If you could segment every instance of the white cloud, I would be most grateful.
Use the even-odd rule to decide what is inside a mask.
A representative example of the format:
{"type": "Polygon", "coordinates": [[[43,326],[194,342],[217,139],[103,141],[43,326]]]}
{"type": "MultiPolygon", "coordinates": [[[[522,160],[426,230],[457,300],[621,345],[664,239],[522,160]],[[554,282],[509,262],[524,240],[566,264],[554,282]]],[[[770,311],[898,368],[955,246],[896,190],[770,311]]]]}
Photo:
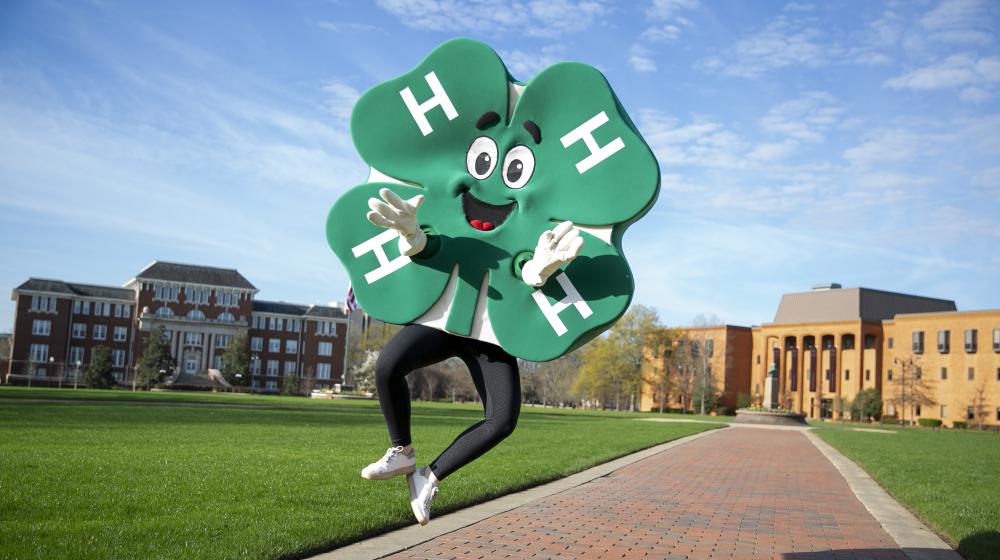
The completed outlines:
{"type": "Polygon", "coordinates": [[[748,157],[753,160],[762,161],[773,161],[782,159],[789,155],[798,147],[798,143],[793,140],[785,140],[780,142],[766,143],[759,144],[749,153],[748,157]]]}
{"type": "Polygon", "coordinates": [[[766,131],[783,135],[799,140],[811,142],[823,141],[825,131],[836,125],[845,110],[831,94],[824,92],[809,92],[798,98],[783,102],[771,108],[760,121],[761,127],[766,131]]]}
{"type": "Polygon", "coordinates": [[[321,20],[316,23],[317,26],[323,29],[337,33],[353,32],[366,33],[376,31],[385,31],[377,26],[369,24],[354,22],[339,22],[327,20],[321,20]]]}
{"type": "Polygon", "coordinates": [[[778,17],[761,30],[739,39],[725,56],[705,59],[698,67],[707,70],[720,69],[724,74],[743,77],[754,77],[771,70],[779,69],[795,65],[817,67],[827,64],[830,56],[835,55],[838,49],[826,43],[826,33],[808,23],[782,15],[778,17]]]}
{"type": "Polygon", "coordinates": [[[516,79],[524,81],[529,80],[544,69],[564,59],[565,47],[561,45],[548,45],[537,51],[532,52],[521,50],[500,50],[499,54],[507,67],[516,79]]]}
{"type": "Polygon", "coordinates": [[[946,0],[920,18],[920,24],[923,29],[930,32],[929,39],[951,43],[987,45],[993,42],[997,21],[997,4],[990,0],[946,0]]]}
{"type": "Polygon", "coordinates": [[[604,0],[535,0],[529,1],[485,2],[470,0],[378,0],[377,4],[409,27],[442,32],[475,32],[493,35],[512,33],[538,37],[555,37],[584,30],[598,22],[612,10],[604,0]]]}
{"type": "Polygon", "coordinates": [[[843,157],[855,165],[864,166],[870,166],[888,163],[895,163],[911,161],[919,155],[926,144],[925,138],[919,133],[904,129],[881,129],[868,134],[865,141],[859,145],[848,149],[843,152],[843,157]]]}
{"type": "Polygon", "coordinates": [[[931,90],[1000,83],[1000,57],[989,57],[977,58],[972,52],[953,55],[936,64],[930,65],[887,80],[884,85],[893,89],[931,90]]]}
{"type": "Polygon", "coordinates": [[[347,84],[336,82],[328,82],[322,86],[322,91],[328,94],[328,98],[326,104],[326,108],[336,117],[345,123],[349,120],[352,109],[359,98],[361,94],[355,88],[347,84]]]}
{"type": "Polygon", "coordinates": [[[648,49],[638,44],[633,44],[629,52],[628,64],[634,69],[639,72],[655,72],[657,68],[655,62],[651,57],[652,52],[648,49]]]}
{"type": "Polygon", "coordinates": [[[988,101],[993,98],[993,94],[986,90],[978,87],[968,87],[961,90],[959,97],[961,100],[976,103],[980,103],[988,101]]]}
{"type": "Polygon", "coordinates": [[[646,13],[648,18],[655,21],[668,21],[674,18],[679,11],[694,9],[699,6],[699,0],[653,0],[646,13]]]}

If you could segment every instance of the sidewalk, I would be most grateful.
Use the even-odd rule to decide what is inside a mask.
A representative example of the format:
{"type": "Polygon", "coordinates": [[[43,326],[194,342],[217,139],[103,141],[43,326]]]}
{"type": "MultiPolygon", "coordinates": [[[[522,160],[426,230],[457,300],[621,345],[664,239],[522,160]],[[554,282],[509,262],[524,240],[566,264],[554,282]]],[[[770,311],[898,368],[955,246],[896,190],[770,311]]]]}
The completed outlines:
{"type": "MultiPolygon", "coordinates": [[[[736,559],[769,558],[824,560],[856,559],[959,558],[954,552],[939,549],[944,543],[928,548],[901,548],[857,496],[873,507],[857,480],[867,475],[851,471],[847,479],[830,460],[842,460],[833,450],[820,451],[803,430],[781,430],[735,427],[721,430],[635,462],[603,477],[524,504],[386,557],[397,559],[458,558],[731,558],[736,559]]],[[[896,537],[895,523],[912,530],[914,521],[893,501],[896,509],[886,516],[877,503],[872,510],[896,537]]],[[[918,526],[926,538],[921,545],[937,538],[918,526]]],[[[851,465],[839,465],[846,472],[851,465]]]]}

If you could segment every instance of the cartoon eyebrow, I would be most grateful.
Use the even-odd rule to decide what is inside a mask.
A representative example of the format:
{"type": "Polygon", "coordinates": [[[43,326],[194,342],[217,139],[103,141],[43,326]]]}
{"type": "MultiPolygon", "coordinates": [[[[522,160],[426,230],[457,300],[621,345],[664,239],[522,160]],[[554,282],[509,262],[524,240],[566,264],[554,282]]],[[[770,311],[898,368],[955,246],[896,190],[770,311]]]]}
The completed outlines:
{"type": "Polygon", "coordinates": [[[541,140],[541,134],[539,126],[534,122],[530,120],[526,120],[523,124],[523,126],[529,133],[536,144],[539,144],[541,140]]]}
{"type": "Polygon", "coordinates": [[[501,120],[499,114],[493,111],[489,111],[480,116],[476,123],[476,129],[482,130],[491,126],[492,126],[501,120]]]}

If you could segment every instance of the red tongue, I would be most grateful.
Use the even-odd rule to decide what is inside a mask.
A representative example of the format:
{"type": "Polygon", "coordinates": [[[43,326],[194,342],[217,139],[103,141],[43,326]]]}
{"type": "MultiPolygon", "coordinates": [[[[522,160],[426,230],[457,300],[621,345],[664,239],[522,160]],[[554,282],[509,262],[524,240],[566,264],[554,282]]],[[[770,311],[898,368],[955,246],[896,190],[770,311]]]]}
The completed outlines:
{"type": "Polygon", "coordinates": [[[492,230],[496,226],[491,222],[483,222],[477,219],[474,219],[469,222],[471,226],[478,230],[483,231],[488,231],[492,230]]]}

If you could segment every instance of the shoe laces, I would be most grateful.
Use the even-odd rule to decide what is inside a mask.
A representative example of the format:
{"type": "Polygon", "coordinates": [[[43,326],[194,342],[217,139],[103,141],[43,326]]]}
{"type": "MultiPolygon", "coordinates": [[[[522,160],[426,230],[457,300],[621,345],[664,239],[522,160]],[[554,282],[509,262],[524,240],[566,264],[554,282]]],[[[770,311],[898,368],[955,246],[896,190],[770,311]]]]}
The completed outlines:
{"type": "Polygon", "coordinates": [[[388,448],[385,454],[378,462],[386,466],[390,460],[395,456],[403,453],[403,446],[396,446],[388,448]]]}

